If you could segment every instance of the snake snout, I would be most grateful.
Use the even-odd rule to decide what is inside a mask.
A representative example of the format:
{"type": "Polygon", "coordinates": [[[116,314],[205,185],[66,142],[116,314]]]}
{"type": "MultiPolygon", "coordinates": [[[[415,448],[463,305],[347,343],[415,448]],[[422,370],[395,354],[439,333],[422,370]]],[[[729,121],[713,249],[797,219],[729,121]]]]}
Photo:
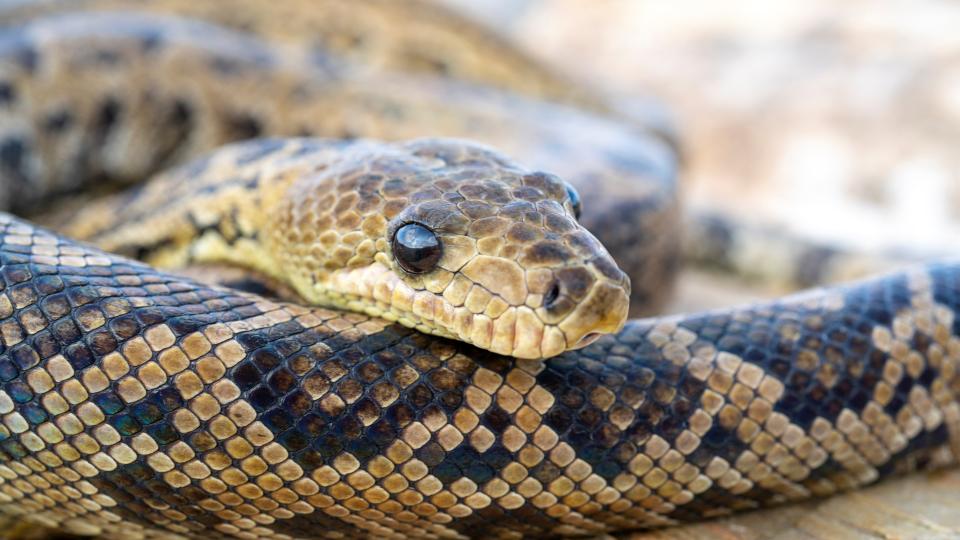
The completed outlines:
{"type": "Polygon", "coordinates": [[[614,266],[601,269],[591,264],[573,266],[554,272],[553,277],[544,288],[542,303],[537,315],[544,323],[562,336],[560,342],[554,341],[552,333],[545,331],[540,353],[546,359],[567,350],[582,348],[593,343],[603,335],[619,331],[625,323],[628,315],[630,288],[629,279],[614,266]]]}

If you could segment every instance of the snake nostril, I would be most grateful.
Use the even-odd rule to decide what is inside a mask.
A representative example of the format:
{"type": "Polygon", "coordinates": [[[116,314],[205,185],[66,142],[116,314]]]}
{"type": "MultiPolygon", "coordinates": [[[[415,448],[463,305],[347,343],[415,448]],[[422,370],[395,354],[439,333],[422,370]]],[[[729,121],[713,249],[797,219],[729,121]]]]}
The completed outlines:
{"type": "Polygon", "coordinates": [[[554,306],[560,296],[561,289],[559,283],[555,281],[544,296],[543,301],[543,306],[548,309],[554,306]]]}

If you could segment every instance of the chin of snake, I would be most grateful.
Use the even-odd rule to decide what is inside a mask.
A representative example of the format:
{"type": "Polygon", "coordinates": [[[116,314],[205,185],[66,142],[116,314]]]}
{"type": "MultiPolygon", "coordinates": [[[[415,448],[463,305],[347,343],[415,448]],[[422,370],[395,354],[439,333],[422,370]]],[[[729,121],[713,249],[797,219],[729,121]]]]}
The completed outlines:
{"type": "MultiPolygon", "coordinates": [[[[936,264],[852,285],[815,291],[763,305],[703,314],[628,321],[621,330],[549,359],[512,358],[368,316],[282,302],[185,278],[65,238],[8,215],[0,215],[0,510],[61,531],[118,538],[180,536],[202,538],[495,538],[592,536],[667,525],[854,489],[895,473],[954,464],[960,454],[960,266],[936,264]]],[[[113,14],[45,15],[7,31],[0,40],[0,84],[4,133],[0,154],[7,206],[26,213],[60,193],[134,179],[230,140],[262,134],[364,135],[386,139],[475,133],[525,164],[560,173],[583,193],[583,223],[616,223],[620,242],[605,242],[649,303],[656,303],[672,263],[624,264],[633,245],[658,247],[651,253],[671,258],[663,243],[676,216],[670,145],[635,128],[560,106],[449,81],[354,73],[325,60],[310,70],[294,49],[281,54],[253,37],[198,21],[113,14]]],[[[247,165],[282,183],[285,170],[316,166],[328,152],[385,152],[405,176],[421,148],[457,148],[441,162],[479,152],[466,169],[495,170],[501,183],[527,178],[540,186],[539,200],[576,230],[571,193],[561,181],[464,142],[320,142],[304,139],[235,146],[170,172],[199,180],[196,212],[183,214],[176,182],[159,180],[129,195],[88,206],[82,217],[95,239],[140,229],[145,250],[174,262],[200,250],[164,234],[162,216],[171,215],[211,239],[205,249],[242,246],[246,208],[238,202],[221,219],[218,204],[270,177],[213,177],[217,168],[239,173],[247,165]],[[299,146],[314,152],[278,160],[299,146]],[[181,206],[156,207],[158,198],[181,206]]],[[[145,2],[165,9],[186,4],[145,2]]]]}

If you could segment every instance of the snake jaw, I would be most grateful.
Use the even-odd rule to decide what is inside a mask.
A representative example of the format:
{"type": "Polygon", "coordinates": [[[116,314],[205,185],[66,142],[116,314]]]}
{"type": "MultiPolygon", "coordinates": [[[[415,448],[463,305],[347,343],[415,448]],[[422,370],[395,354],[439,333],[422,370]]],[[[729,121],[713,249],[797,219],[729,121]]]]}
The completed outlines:
{"type": "MultiPolygon", "coordinates": [[[[544,359],[588,345],[604,334],[620,330],[626,318],[629,287],[609,281],[600,281],[593,286],[590,293],[558,322],[545,322],[542,317],[543,307],[535,309],[525,305],[490,309],[490,303],[506,306],[502,299],[489,294],[485,310],[477,311],[479,306],[465,300],[456,303],[458,293],[435,292],[415,288],[391,265],[383,263],[383,256],[375,264],[332,272],[324,282],[300,281],[307,288],[301,293],[312,302],[361,312],[428,333],[466,342],[499,354],[528,359],[544,359]]],[[[531,295],[529,300],[543,302],[542,295],[531,295]]],[[[474,283],[469,290],[483,288],[474,283]]]]}
{"type": "Polygon", "coordinates": [[[582,337],[574,346],[570,347],[570,350],[578,350],[586,347],[592,344],[598,340],[603,334],[592,332],[582,337]]]}

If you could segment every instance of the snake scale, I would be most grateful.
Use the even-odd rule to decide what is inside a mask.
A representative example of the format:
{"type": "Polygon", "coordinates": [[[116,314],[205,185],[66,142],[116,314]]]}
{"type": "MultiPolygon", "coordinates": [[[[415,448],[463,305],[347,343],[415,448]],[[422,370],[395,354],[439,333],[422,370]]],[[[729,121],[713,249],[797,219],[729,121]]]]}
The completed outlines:
{"type": "MultiPolygon", "coordinates": [[[[692,315],[629,320],[621,329],[548,359],[509,357],[372,316],[310,307],[197,281],[83,244],[6,214],[0,216],[0,510],[61,531],[118,538],[194,537],[199,538],[496,538],[592,536],[673,524],[853,489],[896,473],[954,464],[960,454],[960,265],[942,262],[842,287],[817,290],[763,305],[692,315]]],[[[237,3],[234,11],[174,0],[140,1],[137,8],[164,14],[116,13],[128,3],[106,1],[34,4],[4,10],[0,50],[0,170],[6,207],[28,216],[59,196],[131,182],[227,142],[259,135],[404,138],[426,135],[476,136],[535,168],[530,170],[474,143],[429,140],[384,147],[370,141],[269,140],[236,145],[173,171],[202,183],[207,171],[259,165],[283,179],[275,154],[305,147],[304,157],[358,148],[403,155],[376,168],[394,173],[414,159],[428,158],[442,177],[430,198],[464,207],[472,198],[452,177],[493,174],[514,191],[496,206],[518,197],[534,200],[542,228],[512,238],[521,245],[540,234],[578,231],[574,190],[539,168],[557,173],[583,195],[581,222],[607,245],[632,282],[631,302],[639,311],[657,309],[675,265],[674,150],[663,137],[606,116],[611,112],[454,16],[426,5],[410,25],[354,23],[399,16],[393,2],[340,2],[237,3]],[[307,53],[293,43],[317,28],[330,28],[307,53]],[[410,78],[387,73],[399,69],[419,74],[410,78]]],[[[233,189],[252,190],[265,176],[213,180],[206,198],[180,198],[177,184],[154,184],[106,202],[86,203],[76,232],[122,250],[139,238],[147,260],[158,263],[244,243],[244,206],[222,207],[233,189]],[[163,216],[184,226],[165,237],[163,216]],[[213,239],[199,248],[189,242],[199,233],[213,239]]],[[[625,283],[596,241],[582,241],[586,269],[625,283]]],[[[549,286],[514,304],[546,305],[549,286]]],[[[529,273],[553,251],[521,262],[529,273]]]]}

